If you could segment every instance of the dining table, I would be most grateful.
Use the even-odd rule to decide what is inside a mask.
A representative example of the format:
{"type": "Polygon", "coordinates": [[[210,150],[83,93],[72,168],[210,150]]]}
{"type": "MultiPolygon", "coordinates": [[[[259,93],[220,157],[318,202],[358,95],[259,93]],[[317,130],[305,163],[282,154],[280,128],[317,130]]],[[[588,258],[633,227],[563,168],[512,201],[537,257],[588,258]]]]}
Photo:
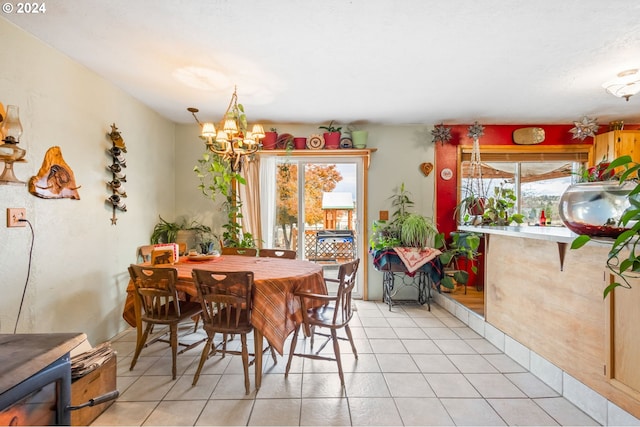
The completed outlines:
{"type": "MultiPolygon", "coordinates": [[[[178,275],[177,290],[186,298],[193,299],[197,298],[197,290],[191,273],[195,269],[209,270],[215,272],[250,271],[254,273],[253,301],[251,320],[254,329],[255,357],[255,385],[257,389],[261,386],[263,341],[265,337],[271,346],[282,356],[286,339],[302,321],[301,305],[294,293],[298,291],[327,294],[327,290],[321,265],[306,260],[230,255],[205,257],[180,257],[176,263],[159,265],[158,267],[176,268],[178,275]]],[[[123,312],[123,317],[127,323],[141,330],[140,309],[135,297],[133,284],[130,280],[127,290],[127,295],[123,312]]],[[[138,265],[152,266],[149,262],[138,265]]]]}

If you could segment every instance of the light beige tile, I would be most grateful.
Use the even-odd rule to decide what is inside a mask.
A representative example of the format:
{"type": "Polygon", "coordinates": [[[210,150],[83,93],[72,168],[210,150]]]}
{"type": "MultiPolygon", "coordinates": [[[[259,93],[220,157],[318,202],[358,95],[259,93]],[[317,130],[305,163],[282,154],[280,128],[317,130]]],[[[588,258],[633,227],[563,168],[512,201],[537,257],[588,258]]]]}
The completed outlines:
{"type": "Polygon", "coordinates": [[[487,402],[483,399],[464,399],[446,398],[440,400],[450,416],[451,416],[456,425],[473,426],[494,426],[505,425],[505,423],[487,402]]]}
{"type": "Polygon", "coordinates": [[[523,398],[527,396],[502,374],[496,373],[498,374],[475,374],[465,374],[465,376],[481,394],[484,398],[523,398]]]}
{"type": "Polygon", "coordinates": [[[456,334],[449,328],[443,327],[431,327],[427,328],[422,328],[429,338],[433,340],[440,339],[460,339],[460,337],[456,334]]]}
{"type": "Polygon", "coordinates": [[[123,393],[138,379],[138,377],[128,376],[117,376],[116,379],[116,386],[121,395],[123,393]]]}
{"type": "MultiPolygon", "coordinates": [[[[154,357],[140,356],[137,360],[134,368],[130,370],[130,366],[132,358],[130,357],[125,358],[122,362],[119,359],[117,363],[118,366],[117,371],[117,375],[128,376],[138,376],[142,375],[156,363],[160,360],[160,356],[154,357]]],[[[168,372],[171,374],[171,371],[168,372]]]]}
{"type": "Polygon", "coordinates": [[[413,373],[385,373],[384,376],[391,395],[396,398],[399,397],[436,397],[425,378],[421,375],[413,373]]]}
{"type": "MultiPolygon", "coordinates": [[[[227,368],[231,360],[231,356],[227,356],[224,358],[222,358],[218,355],[208,357],[210,358],[205,361],[200,375],[209,374],[223,374],[227,368]]],[[[185,370],[184,375],[195,375],[199,362],[200,353],[198,354],[191,365],[185,370]]]]}
{"type": "Polygon", "coordinates": [[[387,321],[390,326],[394,328],[405,328],[409,327],[413,328],[417,327],[416,323],[409,317],[393,317],[391,318],[387,318],[387,321]]]}
{"type": "Polygon", "coordinates": [[[198,400],[176,401],[167,400],[159,403],[158,405],[146,420],[143,426],[192,426],[194,425],[206,403],[206,400],[198,400]]]}
{"type": "Polygon", "coordinates": [[[412,357],[408,354],[377,354],[376,357],[378,360],[379,365],[382,372],[420,372],[412,357]]]}
{"type": "MultiPolygon", "coordinates": [[[[171,375],[172,371],[172,358],[169,354],[168,356],[158,358],[144,373],[144,375],[171,375]]],[[[183,375],[196,359],[191,355],[184,354],[176,356],[176,371],[178,376],[183,375]]]]}
{"type": "Polygon", "coordinates": [[[502,373],[518,373],[527,371],[524,367],[508,356],[502,353],[497,354],[483,354],[484,358],[495,367],[502,373]]]}
{"type": "Polygon", "coordinates": [[[300,424],[301,399],[256,399],[249,421],[248,425],[269,426],[296,426],[300,424]]]}
{"type": "Polygon", "coordinates": [[[533,425],[537,426],[550,425],[558,425],[556,421],[530,399],[488,399],[489,403],[493,408],[508,425],[533,425]]]}
{"type": "Polygon", "coordinates": [[[199,426],[246,426],[248,422],[254,404],[254,400],[245,400],[221,399],[219,400],[209,400],[204,408],[197,421],[194,425],[199,426]]]}
{"type": "Polygon", "coordinates": [[[250,380],[250,392],[247,396],[246,393],[244,381],[244,375],[240,374],[224,374],[218,382],[211,396],[211,399],[253,399],[256,393],[254,381],[252,376],[250,380]]]}
{"type": "Polygon", "coordinates": [[[469,398],[480,397],[480,395],[468,380],[461,374],[424,374],[425,378],[437,397],[442,398],[450,397],[451,398],[469,398]]]}
{"type": "Polygon", "coordinates": [[[498,373],[497,369],[488,362],[483,356],[476,354],[453,354],[448,356],[449,360],[463,373],[498,373]]]}
{"type": "Polygon", "coordinates": [[[455,425],[450,417],[444,407],[437,398],[394,398],[395,402],[402,419],[403,425],[408,426],[440,426],[455,425]]]}
{"type": "Polygon", "coordinates": [[[366,334],[368,339],[396,339],[397,337],[393,328],[389,327],[369,327],[365,329],[366,334]]]}
{"type": "Polygon", "coordinates": [[[347,395],[349,398],[356,397],[390,397],[390,393],[386,384],[384,377],[381,373],[349,373],[345,375],[345,386],[347,391],[347,395]]]}
{"type": "MultiPolygon", "coordinates": [[[[379,365],[375,354],[359,354],[357,360],[353,355],[349,353],[345,354],[343,352],[342,357],[343,372],[381,372],[381,369],[379,365]]],[[[337,369],[334,371],[337,372],[337,369]]]]}
{"type": "Polygon", "coordinates": [[[410,354],[442,354],[442,351],[435,344],[432,340],[428,339],[403,339],[402,342],[405,347],[410,354]]]}
{"type": "Polygon", "coordinates": [[[452,331],[461,338],[466,340],[479,339],[484,339],[479,335],[472,329],[468,327],[452,327],[452,331]]]}
{"type": "Polygon", "coordinates": [[[261,387],[258,391],[256,397],[260,399],[262,398],[298,399],[301,397],[302,379],[302,374],[290,374],[286,378],[282,375],[264,375],[262,378],[262,382],[261,387]]]}
{"type": "Polygon", "coordinates": [[[428,339],[428,337],[424,331],[420,328],[414,327],[393,327],[394,331],[397,337],[401,339],[410,339],[417,340],[428,339]]]}
{"type": "Polygon", "coordinates": [[[350,426],[351,424],[348,401],[346,398],[311,398],[302,400],[301,408],[300,423],[301,426],[350,426]]]}
{"type": "Polygon", "coordinates": [[[563,397],[557,397],[553,398],[544,398],[534,399],[534,401],[561,425],[568,426],[589,426],[600,425],[596,421],[580,410],[573,404],[563,397]]]}
{"type": "Polygon", "coordinates": [[[160,401],[173,386],[175,382],[170,375],[168,376],[144,376],[139,378],[123,393],[119,396],[118,401],[160,401]]]}
{"type": "MultiPolygon", "coordinates": [[[[417,326],[423,328],[446,328],[446,326],[440,319],[442,318],[430,317],[422,317],[416,318],[414,320],[417,326]]],[[[427,332],[429,331],[424,331],[427,332]]]]}
{"type": "Polygon", "coordinates": [[[508,373],[504,375],[530,398],[553,397],[557,397],[558,393],[544,383],[532,374],[528,372],[524,372],[520,373],[508,373]]]}
{"type": "Polygon", "coordinates": [[[302,379],[302,397],[305,398],[340,397],[345,397],[345,391],[340,382],[339,374],[335,373],[324,374],[324,373],[310,373],[304,375],[302,379]]]}
{"type": "Polygon", "coordinates": [[[467,344],[464,340],[458,339],[434,339],[434,343],[440,348],[443,353],[448,354],[477,354],[474,349],[467,344]]]}
{"type": "Polygon", "coordinates": [[[94,426],[140,426],[153,411],[158,404],[156,401],[148,402],[137,401],[133,402],[122,401],[119,399],[103,412],[92,424],[94,426]]]}
{"type": "Polygon", "coordinates": [[[402,420],[393,399],[389,398],[353,398],[349,397],[349,404],[351,413],[352,425],[357,426],[397,426],[402,425],[402,420]]]}
{"type": "Polygon", "coordinates": [[[177,379],[175,384],[169,391],[164,399],[169,400],[207,400],[211,395],[222,375],[201,375],[196,386],[192,386],[193,380],[193,376],[184,376],[177,379]]]}
{"type": "Polygon", "coordinates": [[[378,354],[385,353],[407,353],[407,351],[400,339],[370,339],[369,342],[374,353],[378,354]]]}
{"type": "Polygon", "coordinates": [[[391,326],[386,318],[382,317],[361,317],[360,320],[363,327],[367,329],[370,328],[388,328],[391,326]]]}
{"type": "Polygon", "coordinates": [[[466,326],[466,324],[458,318],[456,317],[450,317],[452,318],[446,317],[440,318],[440,320],[445,326],[452,328],[461,328],[466,326]]]}
{"type": "Polygon", "coordinates": [[[421,372],[426,373],[459,373],[459,371],[448,358],[444,355],[416,354],[411,355],[421,372]]]}

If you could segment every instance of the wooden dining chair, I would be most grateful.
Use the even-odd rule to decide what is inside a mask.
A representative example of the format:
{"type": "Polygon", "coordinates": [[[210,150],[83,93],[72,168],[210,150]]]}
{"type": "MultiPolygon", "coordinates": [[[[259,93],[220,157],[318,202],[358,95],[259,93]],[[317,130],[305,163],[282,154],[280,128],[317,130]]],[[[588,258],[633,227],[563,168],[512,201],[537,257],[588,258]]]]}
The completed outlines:
{"type": "MultiPolygon", "coordinates": [[[[200,303],[191,301],[183,301],[179,300],[176,288],[177,276],[177,270],[172,268],[144,267],[132,264],[129,268],[129,273],[135,289],[135,296],[140,303],[141,311],[139,315],[142,322],[146,324],[143,332],[138,331],[135,352],[130,367],[130,371],[134,368],[141,352],[155,324],[169,326],[170,343],[172,354],[172,378],[176,379],[176,361],[178,344],[178,335],[177,331],[179,323],[193,318],[198,319],[202,309],[200,303]]],[[[199,344],[202,340],[185,346],[189,349],[199,344]]],[[[151,342],[164,340],[156,339],[151,342]]],[[[197,319],[194,330],[197,326],[197,319]]]]}
{"type": "Polygon", "coordinates": [[[224,255],[232,255],[251,256],[255,257],[259,251],[255,248],[248,248],[226,247],[222,247],[221,250],[221,254],[224,255]]]}
{"type": "Polygon", "coordinates": [[[137,248],[136,253],[136,263],[141,264],[139,263],[150,262],[151,260],[151,256],[154,246],[152,245],[142,245],[137,248]]]}
{"type": "Polygon", "coordinates": [[[345,330],[347,338],[351,345],[354,356],[358,358],[349,323],[353,315],[352,298],[352,292],[356,282],[356,276],[360,260],[356,259],[340,265],[338,273],[338,279],[325,278],[325,281],[334,281],[338,282],[337,292],[335,296],[317,294],[299,291],[293,294],[300,299],[303,316],[303,322],[296,327],[291,344],[289,356],[284,376],[288,376],[293,355],[312,359],[336,361],[342,386],[344,386],[344,376],[342,367],[338,339],[346,339],[337,335],[337,331],[341,329],[345,330]],[[297,338],[302,327],[306,336],[310,336],[310,353],[295,353],[297,338]],[[328,338],[317,350],[313,353],[313,340],[314,334],[328,338]],[[333,342],[334,357],[319,355],[329,341],[333,342]],[[328,329],[329,333],[324,332],[324,328],[328,329]]]}
{"type": "Polygon", "coordinates": [[[250,393],[249,372],[249,354],[247,346],[247,334],[253,331],[251,319],[253,284],[254,279],[253,273],[248,271],[230,272],[217,272],[197,269],[193,269],[192,274],[201,304],[203,320],[203,328],[207,334],[207,342],[203,349],[198,367],[192,385],[196,386],[205,361],[211,356],[219,352],[214,342],[215,333],[223,334],[220,351],[223,358],[227,353],[241,355],[243,364],[246,394],[250,393]],[[239,334],[241,338],[241,352],[227,350],[227,336],[231,334],[239,334]]]}
{"type": "Polygon", "coordinates": [[[257,256],[262,257],[280,258],[287,259],[295,259],[297,255],[295,251],[291,250],[283,249],[260,249],[257,256]]]}

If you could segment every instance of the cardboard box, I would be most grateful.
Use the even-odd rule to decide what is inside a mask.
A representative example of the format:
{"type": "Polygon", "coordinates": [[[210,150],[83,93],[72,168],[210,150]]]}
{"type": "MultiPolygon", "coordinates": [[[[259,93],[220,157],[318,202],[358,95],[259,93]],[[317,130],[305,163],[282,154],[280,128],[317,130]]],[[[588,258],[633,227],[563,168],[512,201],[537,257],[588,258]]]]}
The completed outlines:
{"type": "MultiPolygon", "coordinates": [[[[73,381],[71,385],[71,406],[79,405],[104,394],[113,391],[117,389],[116,385],[117,367],[116,354],[114,353],[112,357],[98,368],[88,374],[73,381]]],[[[93,406],[71,411],[71,426],[88,426],[105,410],[115,401],[115,399],[93,406]]]]}

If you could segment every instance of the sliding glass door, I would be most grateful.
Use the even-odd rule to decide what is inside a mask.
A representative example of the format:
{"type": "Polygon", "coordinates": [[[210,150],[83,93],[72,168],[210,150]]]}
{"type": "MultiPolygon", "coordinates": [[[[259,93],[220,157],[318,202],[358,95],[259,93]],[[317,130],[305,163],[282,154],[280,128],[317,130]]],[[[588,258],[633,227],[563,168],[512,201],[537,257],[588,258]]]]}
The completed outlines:
{"type": "Polygon", "coordinates": [[[339,264],[357,258],[366,259],[366,247],[359,222],[363,217],[362,188],[363,184],[361,179],[363,164],[362,159],[343,159],[299,156],[293,157],[284,156],[280,157],[261,157],[261,188],[263,247],[292,249],[297,252],[298,258],[321,264],[327,275],[336,274],[339,264]]]}

